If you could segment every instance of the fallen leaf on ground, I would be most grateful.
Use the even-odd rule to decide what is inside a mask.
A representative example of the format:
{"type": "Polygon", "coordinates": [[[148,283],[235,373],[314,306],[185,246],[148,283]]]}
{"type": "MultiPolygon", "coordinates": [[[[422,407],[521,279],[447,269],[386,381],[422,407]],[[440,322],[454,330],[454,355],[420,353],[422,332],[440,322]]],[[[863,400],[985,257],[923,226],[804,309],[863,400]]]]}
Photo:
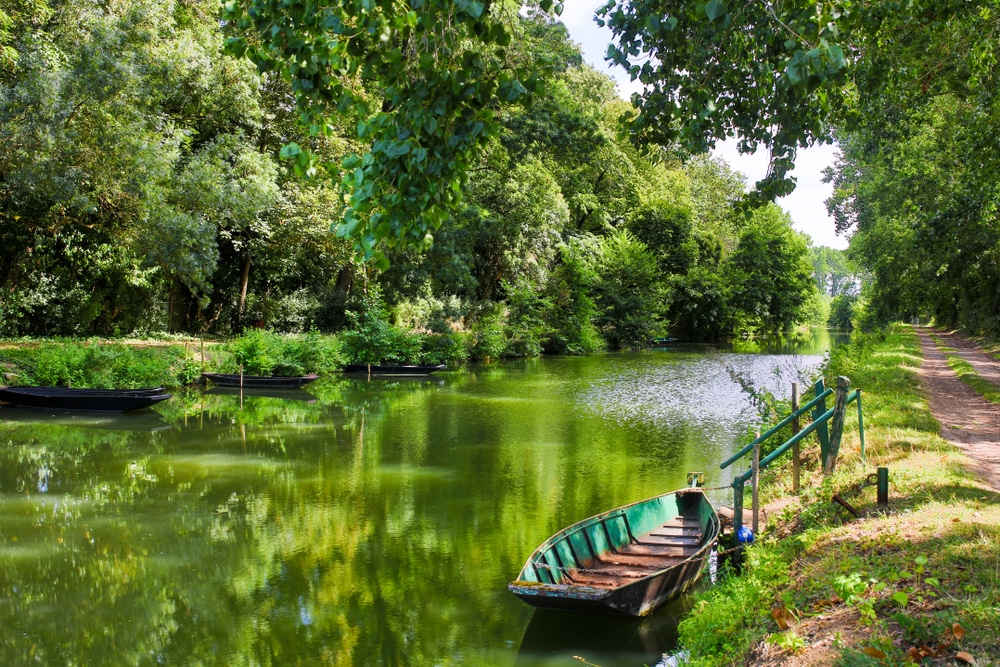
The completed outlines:
{"type": "Polygon", "coordinates": [[[959,651],[956,655],[956,659],[962,662],[975,666],[977,665],[975,658],[970,654],[963,651],[959,651]]]}
{"type": "Polygon", "coordinates": [[[878,659],[884,659],[887,657],[885,653],[880,650],[873,647],[863,647],[862,652],[871,657],[878,659]]]}
{"type": "Polygon", "coordinates": [[[788,630],[790,626],[789,621],[794,618],[787,608],[782,605],[772,608],[771,613],[772,617],[782,631],[788,630]]]}

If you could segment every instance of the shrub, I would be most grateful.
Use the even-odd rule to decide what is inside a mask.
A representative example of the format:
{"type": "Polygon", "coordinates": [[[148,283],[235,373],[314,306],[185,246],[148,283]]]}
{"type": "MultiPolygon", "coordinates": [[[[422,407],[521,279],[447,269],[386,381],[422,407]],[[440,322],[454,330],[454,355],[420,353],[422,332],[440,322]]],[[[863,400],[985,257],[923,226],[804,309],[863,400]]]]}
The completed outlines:
{"type": "Polygon", "coordinates": [[[222,347],[223,358],[220,364],[220,370],[236,373],[240,370],[249,375],[275,376],[294,376],[312,373],[320,374],[338,371],[343,366],[344,358],[341,344],[334,336],[325,336],[313,331],[305,335],[284,335],[262,330],[250,330],[222,347]]]}
{"type": "Polygon", "coordinates": [[[493,305],[478,316],[471,328],[473,338],[472,351],[472,356],[477,359],[497,359],[503,357],[507,349],[507,340],[504,323],[504,311],[500,305],[493,305]]]}
{"type": "Polygon", "coordinates": [[[158,386],[177,386],[190,383],[197,379],[200,365],[180,346],[157,347],[133,347],[118,343],[101,343],[97,341],[78,341],[74,342],[44,343],[36,346],[2,351],[0,362],[9,368],[11,382],[28,385],[131,389],[158,386]]]}

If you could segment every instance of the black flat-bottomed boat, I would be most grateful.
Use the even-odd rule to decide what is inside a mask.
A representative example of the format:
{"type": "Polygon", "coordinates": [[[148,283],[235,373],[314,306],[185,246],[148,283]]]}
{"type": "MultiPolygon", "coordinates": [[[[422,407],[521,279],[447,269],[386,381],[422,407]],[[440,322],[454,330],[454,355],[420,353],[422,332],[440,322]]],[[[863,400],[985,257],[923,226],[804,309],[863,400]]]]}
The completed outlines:
{"type": "Polygon", "coordinates": [[[203,378],[219,386],[225,387],[268,388],[276,389],[281,388],[288,389],[301,387],[317,379],[319,375],[313,374],[302,376],[263,376],[213,373],[201,373],[203,378]]]}
{"type": "Polygon", "coordinates": [[[380,364],[368,364],[358,363],[356,364],[347,364],[343,370],[345,373],[373,375],[429,375],[434,372],[446,369],[445,364],[435,365],[380,364]]]}
{"type": "Polygon", "coordinates": [[[708,561],[720,528],[718,515],[702,490],[691,488],[672,492],[611,510],[569,526],[547,540],[528,558],[517,579],[509,584],[509,589],[522,600],[537,607],[580,611],[620,613],[635,616],[644,616],[686,592],[699,578],[708,561]]]}
{"type": "Polygon", "coordinates": [[[162,388],[127,390],[118,390],[25,386],[0,388],[0,401],[22,407],[67,412],[89,412],[118,413],[143,409],[172,397],[162,388]]]}

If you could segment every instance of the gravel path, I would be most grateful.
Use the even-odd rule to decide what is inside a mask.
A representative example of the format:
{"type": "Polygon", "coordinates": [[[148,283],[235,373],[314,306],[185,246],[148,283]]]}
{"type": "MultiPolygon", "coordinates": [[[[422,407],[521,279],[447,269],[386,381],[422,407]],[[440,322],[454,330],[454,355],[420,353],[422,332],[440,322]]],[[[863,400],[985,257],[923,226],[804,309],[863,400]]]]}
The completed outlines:
{"type": "Polygon", "coordinates": [[[996,491],[1000,491],[1000,406],[992,404],[962,382],[948,366],[946,357],[933,342],[930,334],[940,337],[945,344],[958,350],[962,356],[972,364],[979,374],[1000,386],[1000,364],[977,349],[968,341],[953,334],[917,327],[913,330],[919,335],[923,358],[920,374],[932,414],[941,424],[940,435],[954,444],[972,459],[974,471],[996,491]]]}

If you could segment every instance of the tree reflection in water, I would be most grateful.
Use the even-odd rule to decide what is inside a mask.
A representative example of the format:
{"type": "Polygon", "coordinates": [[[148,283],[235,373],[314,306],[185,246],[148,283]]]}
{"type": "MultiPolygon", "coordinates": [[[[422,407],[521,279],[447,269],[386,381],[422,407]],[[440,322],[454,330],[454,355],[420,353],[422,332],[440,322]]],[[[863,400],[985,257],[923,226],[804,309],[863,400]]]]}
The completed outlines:
{"type": "MultiPolygon", "coordinates": [[[[162,405],[161,414],[103,422],[0,411],[0,625],[0,664],[411,665],[501,665],[544,660],[545,649],[534,649],[532,610],[507,592],[506,584],[536,545],[564,525],[599,511],[683,485],[686,470],[714,470],[744,431],[747,406],[731,400],[704,419],[705,406],[686,404],[671,392],[671,382],[729,382],[721,368],[756,356],[698,351],[649,353],[514,362],[430,382],[328,380],[309,387],[310,399],[187,392],[162,405]],[[613,394],[621,404],[629,419],[610,416],[604,398],[613,394]]],[[[602,634],[629,655],[636,641],[646,656],[673,641],[669,624],[636,626],[628,638],[602,634]]],[[[555,635],[583,638],[603,635],[578,625],[555,635]]],[[[735,395],[736,389],[719,384],[691,395],[735,395]]]]}

